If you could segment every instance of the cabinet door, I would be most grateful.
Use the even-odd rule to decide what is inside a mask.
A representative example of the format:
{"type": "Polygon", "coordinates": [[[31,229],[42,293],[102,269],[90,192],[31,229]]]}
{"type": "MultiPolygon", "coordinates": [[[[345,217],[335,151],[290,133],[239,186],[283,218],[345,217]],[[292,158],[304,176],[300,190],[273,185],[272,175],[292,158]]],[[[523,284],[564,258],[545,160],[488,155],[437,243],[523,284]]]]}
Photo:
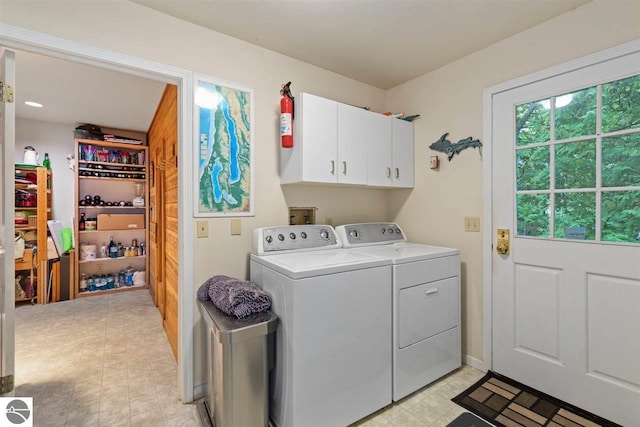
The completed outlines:
{"type": "Polygon", "coordinates": [[[309,94],[303,93],[295,102],[301,102],[302,110],[302,141],[294,141],[294,145],[302,142],[302,180],[309,182],[335,183],[337,179],[337,102],[309,94]]]}
{"type": "Polygon", "coordinates": [[[364,130],[367,134],[367,146],[366,150],[367,156],[367,169],[368,173],[367,184],[371,186],[386,187],[390,187],[393,185],[392,140],[392,132],[391,128],[393,119],[383,115],[375,113],[370,113],[367,125],[364,130]]]}
{"type": "Polygon", "coordinates": [[[368,146],[367,133],[363,132],[369,122],[369,116],[371,113],[363,109],[344,104],[338,104],[338,183],[349,184],[357,184],[366,185],[367,181],[367,152],[368,146]]]}
{"type": "Polygon", "coordinates": [[[392,119],[392,146],[393,168],[392,172],[393,180],[393,186],[403,188],[414,188],[414,140],[413,123],[396,119],[392,119]]]}

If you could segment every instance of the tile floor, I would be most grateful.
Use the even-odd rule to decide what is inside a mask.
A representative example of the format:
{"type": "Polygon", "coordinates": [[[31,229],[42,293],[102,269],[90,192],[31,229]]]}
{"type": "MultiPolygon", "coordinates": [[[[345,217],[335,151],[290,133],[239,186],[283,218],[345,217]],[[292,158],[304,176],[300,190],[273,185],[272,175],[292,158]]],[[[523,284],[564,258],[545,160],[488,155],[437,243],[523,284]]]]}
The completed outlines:
{"type": "Polygon", "coordinates": [[[34,426],[133,426],[200,426],[195,405],[182,405],[177,398],[177,367],[163,329],[159,311],[154,306],[147,289],[122,293],[89,297],[46,305],[20,306],[16,309],[16,332],[15,373],[16,395],[34,397],[34,426]]]}
{"type": "MultiPolygon", "coordinates": [[[[95,296],[47,305],[19,306],[16,311],[16,396],[29,396],[34,398],[34,425],[38,427],[90,426],[165,426],[170,427],[201,426],[195,405],[182,405],[177,398],[177,367],[162,327],[159,311],[154,306],[147,289],[123,293],[95,296]]],[[[354,424],[353,427],[444,427],[465,410],[449,400],[483,377],[482,371],[465,366],[424,388],[354,424]]]]}
{"type": "Polygon", "coordinates": [[[392,427],[444,427],[458,416],[467,411],[450,400],[483,377],[484,373],[468,366],[462,367],[439,380],[417,391],[398,402],[388,406],[358,422],[351,427],[375,427],[379,426],[392,427]]]}

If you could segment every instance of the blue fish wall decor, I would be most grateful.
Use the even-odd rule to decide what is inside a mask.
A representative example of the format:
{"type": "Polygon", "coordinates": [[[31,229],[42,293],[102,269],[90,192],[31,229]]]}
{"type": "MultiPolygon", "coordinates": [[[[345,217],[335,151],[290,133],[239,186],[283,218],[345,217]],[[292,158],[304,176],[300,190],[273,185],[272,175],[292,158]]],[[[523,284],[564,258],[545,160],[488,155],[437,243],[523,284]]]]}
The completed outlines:
{"type": "Polygon", "coordinates": [[[474,139],[471,137],[464,138],[455,143],[451,143],[450,141],[446,139],[449,133],[444,133],[438,140],[430,145],[429,148],[435,151],[443,152],[443,153],[447,154],[448,160],[451,161],[454,155],[458,154],[463,150],[469,148],[478,148],[481,155],[481,151],[482,143],[478,139],[474,139]]]}

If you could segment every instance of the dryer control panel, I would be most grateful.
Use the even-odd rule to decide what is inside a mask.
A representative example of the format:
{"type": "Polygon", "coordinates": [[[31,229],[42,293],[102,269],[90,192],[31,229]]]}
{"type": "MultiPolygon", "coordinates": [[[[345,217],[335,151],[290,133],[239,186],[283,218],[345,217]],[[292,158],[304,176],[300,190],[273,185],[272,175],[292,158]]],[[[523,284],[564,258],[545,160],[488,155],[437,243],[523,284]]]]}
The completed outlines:
{"type": "Polygon", "coordinates": [[[303,251],[341,248],[341,246],[337,238],[335,230],[330,225],[299,225],[295,226],[283,226],[259,228],[254,230],[253,247],[253,253],[260,255],[272,253],[281,253],[285,251],[303,251]]]}
{"type": "Polygon", "coordinates": [[[396,243],[405,242],[406,238],[398,224],[394,223],[361,223],[359,224],[353,224],[343,225],[336,227],[336,232],[344,247],[351,247],[375,245],[396,243]]]}

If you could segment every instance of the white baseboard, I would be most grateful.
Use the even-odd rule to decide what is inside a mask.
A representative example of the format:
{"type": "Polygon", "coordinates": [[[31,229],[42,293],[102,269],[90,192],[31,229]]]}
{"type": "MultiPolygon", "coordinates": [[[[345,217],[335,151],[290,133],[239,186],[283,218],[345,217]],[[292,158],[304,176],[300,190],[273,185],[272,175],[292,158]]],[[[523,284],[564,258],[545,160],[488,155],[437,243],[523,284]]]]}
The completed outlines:
{"type": "Polygon", "coordinates": [[[194,400],[196,400],[206,396],[207,392],[207,383],[204,383],[194,386],[193,393],[194,400]]]}
{"type": "Polygon", "coordinates": [[[484,366],[484,362],[481,360],[466,354],[463,355],[463,360],[464,364],[485,372],[486,370],[484,366]]]}

